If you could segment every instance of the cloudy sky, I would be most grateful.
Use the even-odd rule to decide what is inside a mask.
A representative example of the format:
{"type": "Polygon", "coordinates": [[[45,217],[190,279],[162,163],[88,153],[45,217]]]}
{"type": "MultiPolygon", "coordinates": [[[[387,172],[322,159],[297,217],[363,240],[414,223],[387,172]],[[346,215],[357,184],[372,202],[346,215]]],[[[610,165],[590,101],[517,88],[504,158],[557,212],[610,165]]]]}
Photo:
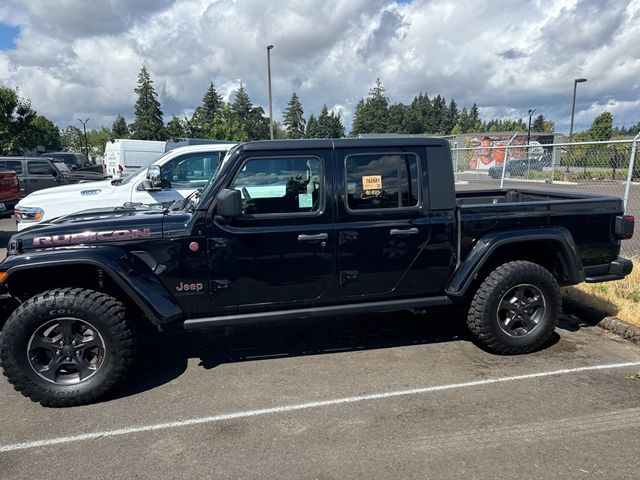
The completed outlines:
{"type": "Polygon", "coordinates": [[[1,0],[0,5],[0,84],[18,88],[32,101],[34,108],[63,127],[89,116],[91,127],[109,126],[119,112],[131,121],[135,82],[142,63],[148,65],[166,117],[190,115],[211,80],[227,99],[242,81],[255,104],[267,107],[266,45],[273,44],[272,61],[275,118],[279,118],[293,90],[300,95],[306,114],[318,113],[323,103],[342,113],[349,126],[355,105],[379,76],[392,102],[409,102],[419,92],[455,98],[459,106],[478,103],[483,118],[524,118],[529,107],[555,121],[558,131],[568,131],[573,79],[586,76],[589,82],[578,85],[577,129],[587,128],[598,113],[607,110],[614,114],[614,124],[630,126],[640,120],[640,0],[287,0],[1,0]]]}

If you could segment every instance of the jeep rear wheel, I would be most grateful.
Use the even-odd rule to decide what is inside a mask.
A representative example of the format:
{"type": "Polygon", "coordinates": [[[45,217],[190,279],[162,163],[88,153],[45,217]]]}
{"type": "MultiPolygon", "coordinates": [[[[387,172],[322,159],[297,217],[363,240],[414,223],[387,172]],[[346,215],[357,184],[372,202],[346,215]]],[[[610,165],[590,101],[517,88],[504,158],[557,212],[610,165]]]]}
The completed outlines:
{"type": "Polygon", "coordinates": [[[0,361],[5,375],[17,390],[34,401],[46,406],[56,407],[78,405],[93,402],[110,390],[128,373],[134,358],[135,350],[134,330],[126,319],[124,305],[106,294],[76,287],[46,291],[28,300],[14,311],[7,321],[0,338],[0,361]]]}
{"type": "Polygon", "coordinates": [[[499,266],[485,278],[474,295],[466,320],[470,331],[479,344],[492,352],[504,354],[514,354],[527,353],[537,349],[547,342],[554,331],[557,318],[561,308],[561,297],[558,283],[548,270],[539,265],[525,261],[513,261],[499,266]]]}

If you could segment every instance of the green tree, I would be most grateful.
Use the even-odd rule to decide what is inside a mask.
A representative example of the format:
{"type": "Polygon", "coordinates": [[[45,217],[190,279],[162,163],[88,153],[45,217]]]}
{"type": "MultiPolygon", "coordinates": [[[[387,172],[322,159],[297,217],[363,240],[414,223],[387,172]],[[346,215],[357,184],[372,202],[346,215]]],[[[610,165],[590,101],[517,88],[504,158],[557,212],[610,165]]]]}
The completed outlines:
{"type": "Polygon", "coordinates": [[[77,126],[69,125],[61,131],[61,146],[64,151],[83,151],[84,147],[84,140],[83,133],[77,126]]]}
{"type": "Polygon", "coordinates": [[[306,128],[306,134],[307,138],[320,138],[321,136],[319,129],[318,121],[313,113],[311,114],[308,120],[306,128]]]}
{"type": "Polygon", "coordinates": [[[469,123],[470,129],[467,131],[473,132],[477,132],[481,130],[481,122],[479,114],[479,109],[476,103],[474,103],[469,111],[469,123]]]}
{"type": "Polygon", "coordinates": [[[118,115],[114,121],[112,125],[112,129],[111,130],[113,138],[127,138],[129,134],[129,129],[125,119],[122,115],[118,115]]]}
{"type": "Polygon", "coordinates": [[[284,112],[283,121],[288,137],[295,139],[303,138],[307,135],[305,129],[306,123],[304,116],[304,110],[297,94],[294,91],[291,97],[284,112]]]}
{"type": "Polygon", "coordinates": [[[238,141],[245,141],[249,140],[248,134],[241,123],[236,119],[229,104],[223,104],[218,115],[214,118],[213,122],[208,124],[205,128],[205,137],[219,140],[238,141]]]}
{"type": "Polygon", "coordinates": [[[138,76],[138,85],[134,90],[138,97],[134,108],[135,120],[130,126],[133,138],[145,140],[165,140],[166,136],[163,119],[163,114],[149,73],[144,64],[138,76]]]}
{"type": "Polygon", "coordinates": [[[6,87],[0,87],[0,153],[5,154],[21,154],[26,149],[35,147],[37,145],[30,145],[31,139],[30,127],[32,122],[36,117],[36,113],[31,107],[31,102],[27,99],[22,98],[17,90],[6,87]]]}
{"type": "Polygon", "coordinates": [[[404,130],[405,126],[404,119],[407,108],[404,104],[400,103],[390,105],[388,115],[388,131],[391,133],[406,133],[404,130]]]}
{"type": "Polygon", "coordinates": [[[459,114],[457,104],[452,98],[446,111],[443,126],[443,134],[447,135],[451,134],[453,129],[458,122],[459,114]]]}
{"type": "Polygon", "coordinates": [[[545,130],[545,120],[544,115],[540,114],[533,120],[531,131],[534,132],[544,132],[545,130]]]}
{"type": "Polygon", "coordinates": [[[205,130],[208,124],[212,124],[219,114],[224,103],[222,97],[217,91],[212,81],[204,94],[202,100],[202,104],[196,108],[191,120],[191,128],[193,131],[194,136],[200,136],[205,130]]]}
{"type": "Polygon", "coordinates": [[[184,137],[184,132],[183,125],[180,119],[174,115],[173,115],[171,119],[166,126],[166,134],[169,139],[176,139],[184,137]]]}
{"type": "Polygon", "coordinates": [[[437,95],[432,101],[431,109],[432,121],[433,125],[432,127],[432,131],[428,131],[427,133],[440,134],[445,134],[446,124],[447,104],[443,96],[437,95]]]}
{"type": "Polygon", "coordinates": [[[611,139],[613,132],[613,118],[611,112],[603,112],[602,114],[598,115],[587,132],[590,139],[594,141],[605,141],[611,139]]]}
{"type": "MultiPolygon", "coordinates": [[[[93,129],[87,131],[87,142],[88,146],[89,156],[95,158],[95,157],[104,153],[106,143],[110,139],[112,135],[112,131],[108,128],[102,126],[99,130],[93,129]]],[[[82,144],[82,152],[84,149],[84,140],[81,132],[82,144]]]]}
{"type": "Polygon", "coordinates": [[[269,119],[264,117],[264,110],[260,107],[254,107],[244,86],[241,84],[235,95],[234,99],[230,106],[231,113],[233,121],[239,124],[249,140],[257,140],[270,138],[269,119]]]}
{"type": "Polygon", "coordinates": [[[389,99],[384,95],[385,89],[378,77],[375,84],[371,89],[366,100],[361,100],[358,104],[355,111],[353,123],[352,135],[356,135],[364,133],[384,133],[388,132],[388,113],[389,99]]]}
{"type": "Polygon", "coordinates": [[[43,146],[46,151],[55,151],[60,150],[61,144],[60,129],[52,122],[42,115],[36,115],[31,122],[26,135],[26,146],[29,148],[34,148],[38,146],[43,146]]]}

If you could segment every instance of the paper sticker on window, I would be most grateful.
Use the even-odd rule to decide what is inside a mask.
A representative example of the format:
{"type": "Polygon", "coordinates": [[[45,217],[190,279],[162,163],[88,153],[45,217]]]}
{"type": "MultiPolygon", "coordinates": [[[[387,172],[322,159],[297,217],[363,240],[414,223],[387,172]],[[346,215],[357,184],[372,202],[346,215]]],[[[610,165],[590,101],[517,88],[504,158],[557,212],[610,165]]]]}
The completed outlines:
{"type": "Polygon", "coordinates": [[[299,194],[298,199],[299,204],[299,208],[312,208],[313,204],[312,194],[308,194],[306,193],[304,194],[299,194]]]}
{"type": "Polygon", "coordinates": [[[382,189],[382,175],[370,175],[368,176],[363,176],[362,179],[363,190],[378,190],[382,189]]]}

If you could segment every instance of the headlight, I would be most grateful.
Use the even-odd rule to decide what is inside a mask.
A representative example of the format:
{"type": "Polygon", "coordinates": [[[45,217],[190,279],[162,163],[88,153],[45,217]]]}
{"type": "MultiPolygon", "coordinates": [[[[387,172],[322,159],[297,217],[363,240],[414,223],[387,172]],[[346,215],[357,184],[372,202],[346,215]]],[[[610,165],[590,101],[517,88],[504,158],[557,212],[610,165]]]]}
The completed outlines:
{"type": "Polygon", "coordinates": [[[20,222],[38,222],[42,220],[44,215],[44,210],[40,208],[34,207],[26,207],[16,206],[14,211],[16,219],[20,222]]]}

